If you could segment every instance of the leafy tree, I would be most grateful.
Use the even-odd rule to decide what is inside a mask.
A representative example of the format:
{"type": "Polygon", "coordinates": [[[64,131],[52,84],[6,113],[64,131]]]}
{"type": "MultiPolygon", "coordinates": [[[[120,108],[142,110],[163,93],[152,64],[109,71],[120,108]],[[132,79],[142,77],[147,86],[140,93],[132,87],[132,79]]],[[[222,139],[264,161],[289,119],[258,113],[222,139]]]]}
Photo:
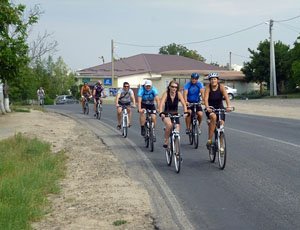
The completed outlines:
{"type": "Polygon", "coordinates": [[[26,20],[24,20],[24,15],[25,5],[20,4],[18,5],[14,5],[8,0],[1,0],[0,7],[0,70],[0,79],[10,82],[21,76],[20,72],[22,68],[26,67],[29,62],[28,51],[28,46],[26,42],[28,31],[29,26],[37,22],[39,14],[39,12],[32,12],[26,20]]]}
{"type": "Polygon", "coordinates": [[[164,46],[159,49],[159,54],[174,55],[182,56],[204,62],[206,61],[204,57],[203,57],[195,50],[190,50],[185,47],[185,46],[173,43],[166,46],[164,46]]]}
{"type": "Polygon", "coordinates": [[[291,73],[289,81],[289,88],[293,90],[294,89],[295,89],[297,85],[300,86],[300,35],[295,42],[294,45],[293,49],[290,50],[291,69],[291,73]]]}
{"type": "MultiPolygon", "coordinates": [[[[262,95],[263,87],[262,88],[264,81],[269,87],[270,79],[270,42],[267,40],[259,43],[257,51],[249,49],[251,61],[250,62],[246,62],[242,71],[246,77],[246,81],[251,82],[255,82],[260,84],[260,92],[262,95]]],[[[276,74],[277,86],[283,86],[279,88],[284,91],[284,87],[289,75],[290,64],[289,59],[289,46],[286,45],[279,41],[279,42],[275,43],[274,47],[275,51],[275,56],[276,74]]]]}

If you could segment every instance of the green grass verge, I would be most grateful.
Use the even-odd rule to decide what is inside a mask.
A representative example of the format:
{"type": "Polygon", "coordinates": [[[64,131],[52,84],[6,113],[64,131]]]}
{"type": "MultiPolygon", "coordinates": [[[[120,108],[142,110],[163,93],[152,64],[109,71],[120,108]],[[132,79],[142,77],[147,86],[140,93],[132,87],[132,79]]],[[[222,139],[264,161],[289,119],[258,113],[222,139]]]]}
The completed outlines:
{"type": "Polygon", "coordinates": [[[48,207],[47,195],[51,193],[59,193],[58,179],[64,177],[65,169],[65,162],[66,158],[64,152],[53,154],[50,149],[50,144],[36,139],[30,139],[25,137],[20,134],[17,134],[13,137],[0,142],[0,229],[31,229],[30,222],[39,220],[46,212],[48,207]]]}

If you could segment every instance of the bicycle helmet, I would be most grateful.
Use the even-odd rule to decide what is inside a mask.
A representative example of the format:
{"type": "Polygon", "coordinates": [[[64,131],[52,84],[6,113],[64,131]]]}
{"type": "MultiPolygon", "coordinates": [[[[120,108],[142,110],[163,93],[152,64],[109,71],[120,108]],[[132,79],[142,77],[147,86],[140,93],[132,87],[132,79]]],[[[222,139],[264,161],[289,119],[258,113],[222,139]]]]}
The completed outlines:
{"type": "Polygon", "coordinates": [[[102,85],[102,81],[100,80],[99,79],[97,83],[100,85],[102,85]]]}
{"type": "Polygon", "coordinates": [[[198,73],[192,73],[191,76],[191,78],[195,79],[199,79],[199,77],[200,77],[198,73]]]}
{"type": "Polygon", "coordinates": [[[210,73],[208,75],[208,79],[214,78],[218,78],[219,80],[219,74],[215,72],[210,73]]]}

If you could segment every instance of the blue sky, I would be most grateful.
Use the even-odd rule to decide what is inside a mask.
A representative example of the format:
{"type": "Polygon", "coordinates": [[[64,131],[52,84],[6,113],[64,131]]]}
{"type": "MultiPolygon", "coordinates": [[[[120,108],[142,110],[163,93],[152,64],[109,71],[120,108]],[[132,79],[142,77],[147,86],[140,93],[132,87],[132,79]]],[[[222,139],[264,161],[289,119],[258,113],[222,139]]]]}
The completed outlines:
{"type": "Polygon", "coordinates": [[[275,22],[273,29],[273,40],[279,40],[288,45],[292,46],[300,32],[300,0],[250,0],[205,0],[150,0],[46,0],[13,0],[13,2],[25,4],[29,9],[38,3],[44,12],[39,21],[32,29],[30,38],[34,39],[38,33],[42,34],[46,31],[52,34],[52,38],[58,42],[58,50],[54,56],[62,56],[67,65],[72,69],[76,70],[102,64],[100,57],[104,57],[105,62],[111,61],[111,39],[115,41],[115,57],[127,57],[142,53],[158,53],[160,47],[171,43],[182,44],[189,49],[195,50],[206,59],[208,63],[215,62],[225,66],[229,61],[229,52],[232,52],[232,64],[242,64],[249,56],[248,48],[256,49],[259,42],[269,38],[269,25],[264,23],[270,20],[280,21],[296,17],[295,19],[283,22],[275,22]],[[262,23],[262,24],[249,30],[219,39],[208,41],[207,40],[230,34],[250,27],[262,23]],[[125,45],[120,43],[134,44],[138,46],[125,45]]]}

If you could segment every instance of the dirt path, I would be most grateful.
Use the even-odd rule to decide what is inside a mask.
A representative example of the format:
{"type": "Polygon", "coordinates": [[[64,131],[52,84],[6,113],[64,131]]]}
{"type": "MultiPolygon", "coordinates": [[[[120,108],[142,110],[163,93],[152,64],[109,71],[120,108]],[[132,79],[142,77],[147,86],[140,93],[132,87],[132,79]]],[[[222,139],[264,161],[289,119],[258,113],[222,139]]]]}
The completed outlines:
{"type": "Polygon", "coordinates": [[[38,223],[32,225],[34,229],[73,229],[154,229],[154,221],[151,215],[150,200],[146,190],[129,178],[121,164],[111,151],[94,134],[71,119],[67,117],[52,113],[45,113],[33,110],[29,113],[12,113],[4,116],[0,116],[0,139],[13,135],[18,132],[22,132],[31,137],[37,137],[51,143],[53,152],[64,150],[68,156],[67,167],[67,174],[65,179],[61,181],[62,194],[56,195],[51,195],[49,198],[52,203],[48,214],[45,219],[38,223]],[[113,226],[115,221],[126,221],[126,223],[118,227],[113,226]]]}

